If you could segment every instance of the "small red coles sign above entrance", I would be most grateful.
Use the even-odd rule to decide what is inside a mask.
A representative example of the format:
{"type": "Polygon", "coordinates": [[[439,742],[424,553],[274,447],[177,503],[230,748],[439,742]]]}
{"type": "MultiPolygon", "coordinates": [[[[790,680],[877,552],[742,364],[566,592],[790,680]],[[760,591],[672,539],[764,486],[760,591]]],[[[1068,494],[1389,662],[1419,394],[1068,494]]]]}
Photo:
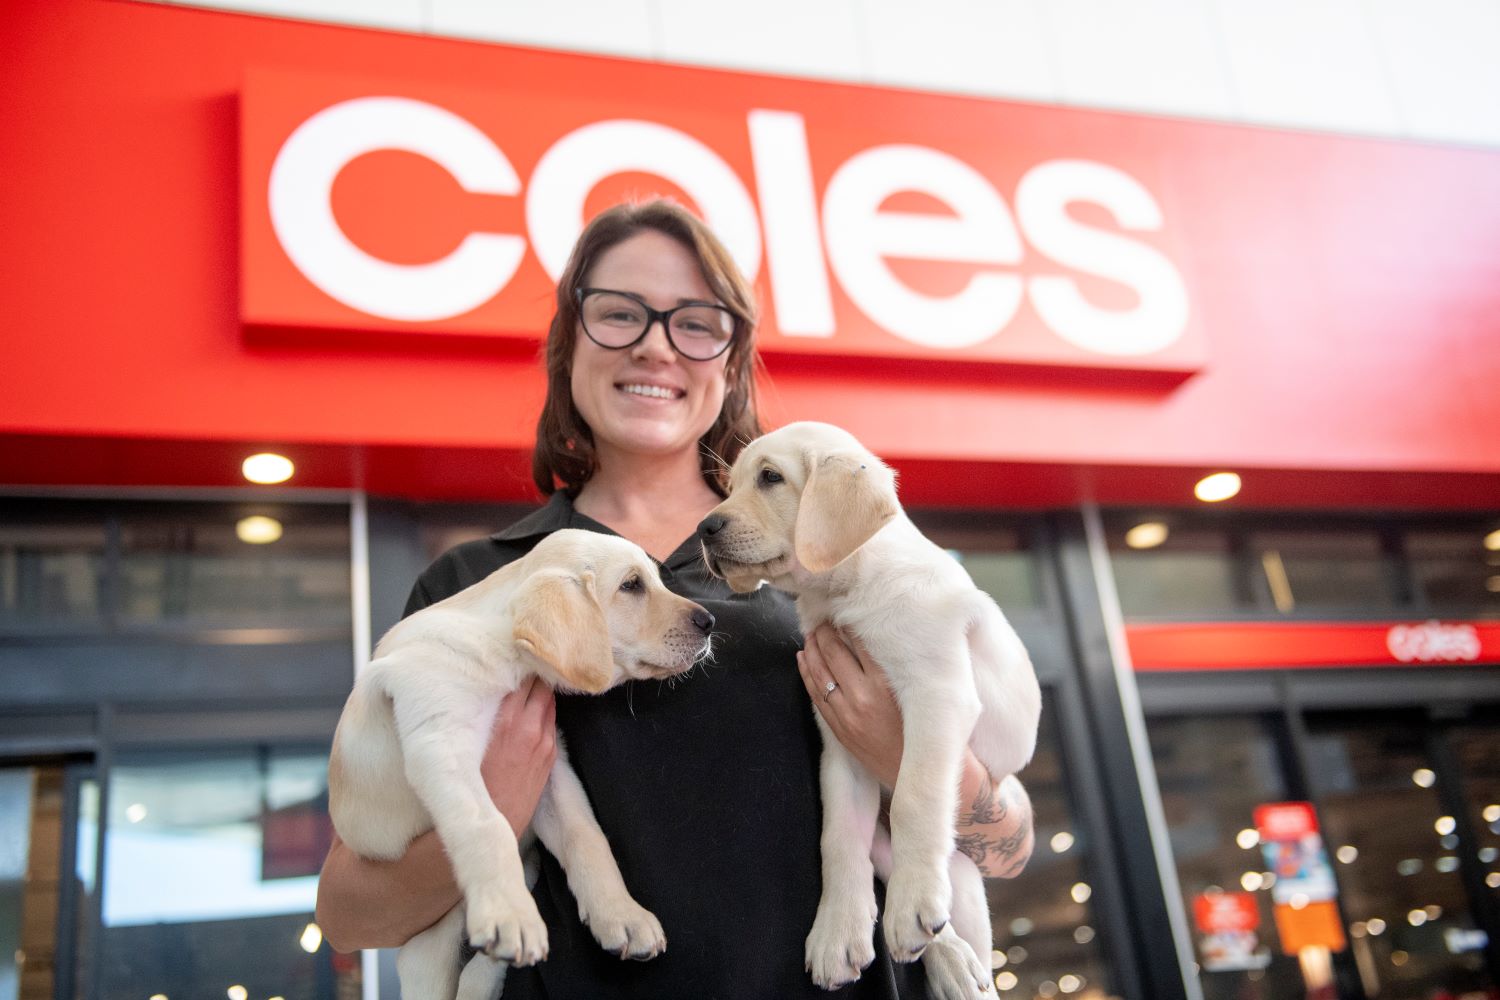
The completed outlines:
{"type": "Polygon", "coordinates": [[[882,110],[904,94],[779,80],[776,101],[746,103],[742,81],[716,100],[717,73],[703,71],[704,92],[672,105],[629,98],[630,82],[653,68],[599,60],[597,99],[549,97],[546,92],[481,93],[267,71],[249,75],[242,99],[242,320],[253,329],[376,331],[424,338],[537,339],[550,316],[550,290],[585,219],[617,200],[665,192],[699,210],[753,280],[767,309],[760,346],[768,352],[897,358],[925,358],[1187,373],[1203,367],[1203,345],[1155,158],[1126,143],[1087,141],[1085,115],[1044,135],[1015,121],[1016,106],[955,99],[941,123],[882,110]],[[843,110],[853,90],[863,113],[853,120],[843,110]]]}

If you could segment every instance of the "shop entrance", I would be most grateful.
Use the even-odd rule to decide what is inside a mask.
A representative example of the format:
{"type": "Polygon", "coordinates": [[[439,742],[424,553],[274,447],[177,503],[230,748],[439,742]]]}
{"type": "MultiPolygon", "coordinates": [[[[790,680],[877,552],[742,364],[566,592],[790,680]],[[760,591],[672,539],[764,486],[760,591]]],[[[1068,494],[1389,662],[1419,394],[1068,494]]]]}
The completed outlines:
{"type": "Polygon", "coordinates": [[[1302,711],[1289,707],[1245,714],[1153,713],[1149,726],[1155,760],[1205,1000],[1279,1000],[1308,997],[1349,1000],[1489,1000],[1497,996],[1496,905],[1500,890],[1500,719],[1493,710],[1302,711]],[[1328,947],[1289,940],[1295,926],[1275,911],[1277,873],[1270,871],[1254,819],[1257,806],[1286,800],[1312,803],[1336,887],[1337,924],[1328,947]]]}

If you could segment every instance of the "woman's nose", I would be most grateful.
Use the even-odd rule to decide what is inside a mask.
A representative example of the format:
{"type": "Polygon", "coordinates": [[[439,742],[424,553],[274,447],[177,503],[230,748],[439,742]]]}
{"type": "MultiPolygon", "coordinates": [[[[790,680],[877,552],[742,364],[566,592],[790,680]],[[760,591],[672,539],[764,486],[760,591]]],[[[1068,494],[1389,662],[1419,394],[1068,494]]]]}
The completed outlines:
{"type": "Polygon", "coordinates": [[[637,358],[659,360],[671,360],[676,356],[667,335],[665,324],[661,319],[653,319],[644,335],[634,346],[632,353],[637,358]]]}

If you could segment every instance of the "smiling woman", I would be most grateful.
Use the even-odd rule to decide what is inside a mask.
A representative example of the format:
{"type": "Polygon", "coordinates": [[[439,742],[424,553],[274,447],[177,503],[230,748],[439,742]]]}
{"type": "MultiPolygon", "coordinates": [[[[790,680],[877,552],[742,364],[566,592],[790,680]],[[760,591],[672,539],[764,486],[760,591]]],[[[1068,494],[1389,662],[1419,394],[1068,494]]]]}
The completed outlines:
{"type": "MultiPolygon", "coordinates": [[[[697,526],[724,496],[720,473],[760,431],[754,399],[756,309],[749,287],[717,239],[694,216],[668,202],[607,210],[585,229],[560,280],[546,351],[548,394],[539,422],[532,472],[549,504],[498,534],[447,551],[417,580],[407,613],[454,595],[529,552],[543,538],[565,527],[623,535],[658,559],[663,584],[707,609],[715,619],[713,664],[672,683],[630,682],[597,697],[557,695],[541,689],[504,702],[482,767],[492,799],[519,831],[543,797],[553,759],[553,721],[634,897],[659,918],[668,941],[665,953],[645,963],[624,963],[600,950],[558,863],[543,851],[534,895],[548,930],[549,958],[534,967],[509,970],[503,997],[823,997],[803,965],[820,889],[818,733],[796,663],[803,637],[790,598],[769,586],[737,594],[704,566],[697,526]]],[[[401,944],[447,912],[460,895],[441,847],[427,834],[412,841],[401,860],[380,866],[334,845],[320,890],[319,922],[337,949],[401,944]]],[[[984,774],[968,776],[958,833],[1014,843],[1003,874],[1016,874],[1029,848],[1030,812],[1019,784],[984,774]]],[[[901,753],[899,717],[889,691],[878,685],[863,693],[851,677],[849,694],[881,710],[848,721],[853,754],[874,746],[882,773],[901,753]]],[[[844,996],[887,999],[928,996],[920,965],[896,965],[874,934],[872,964],[844,996]]],[[[828,659],[841,664],[842,641],[832,636],[828,659]]]]}

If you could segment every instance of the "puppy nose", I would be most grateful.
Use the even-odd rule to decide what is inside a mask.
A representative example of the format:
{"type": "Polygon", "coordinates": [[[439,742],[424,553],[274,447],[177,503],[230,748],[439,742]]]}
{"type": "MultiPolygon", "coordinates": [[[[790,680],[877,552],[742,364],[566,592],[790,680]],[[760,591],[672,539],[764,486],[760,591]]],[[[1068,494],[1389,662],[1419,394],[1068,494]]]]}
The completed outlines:
{"type": "Polygon", "coordinates": [[[700,522],[699,531],[704,537],[711,537],[718,533],[727,523],[727,518],[720,514],[715,513],[709,515],[700,522]]]}
{"type": "Polygon", "coordinates": [[[710,631],[715,623],[715,617],[705,609],[699,607],[692,612],[690,617],[694,625],[702,632],[707,633],[710,631]]]}

